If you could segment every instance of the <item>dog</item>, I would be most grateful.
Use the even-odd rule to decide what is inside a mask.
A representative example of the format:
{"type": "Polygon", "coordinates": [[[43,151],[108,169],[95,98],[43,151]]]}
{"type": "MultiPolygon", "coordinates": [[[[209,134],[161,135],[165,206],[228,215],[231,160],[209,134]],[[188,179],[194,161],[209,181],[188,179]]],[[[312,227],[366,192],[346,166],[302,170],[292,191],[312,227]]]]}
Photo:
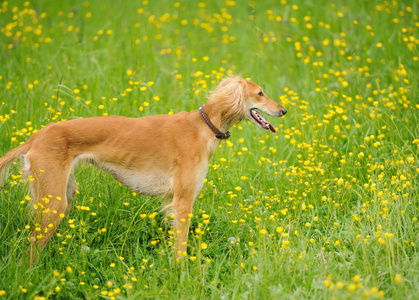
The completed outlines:
{"type": "Polygon", "coordinates": [[[88,162],[107,172],[127,187],[140,194],[151,196],[167,195],[171,200],[168,206],[174,213],[174,228],[177,240],[175,245],[178,257],[186,255],[188,234],[190,221],[188,217],[191,213],[195,198],[202,188],[208,169],[208,164],[221,140],[230,137],[229,129],[235,124],[245,119],[262,129],[275,132],[274,126],[261,115],[260,111],[270,116],[281,117],[288,111],[265,94],[260,86],[237,76],[230,76],[220,82],[216,89],[209,93],[208,101],[197,110],[169,115],[158,115],[135,118],[117,116],[95,117],[71,120],[59,123],[52,123],[34,134],[25,142],[0,158],[0,189],[2,188],[8,168],[15,159],[21,158],[23,171],[29,183],[33,201],[30,205],[33,209],[34,227],[26,257],[30,264],[36,261],[39,253],[46,245],[71,206],[77,187],[73,174],[74,169],[78,162],[88,162]]]}

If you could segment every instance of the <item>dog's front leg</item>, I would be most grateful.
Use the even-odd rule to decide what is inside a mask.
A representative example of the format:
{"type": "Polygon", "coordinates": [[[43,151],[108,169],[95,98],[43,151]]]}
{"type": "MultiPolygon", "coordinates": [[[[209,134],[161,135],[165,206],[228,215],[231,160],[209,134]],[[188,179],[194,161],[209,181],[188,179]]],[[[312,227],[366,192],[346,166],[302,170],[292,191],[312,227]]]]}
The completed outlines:
{"type": "Polygon", "coordinates": [[[173,209],[175,214],[174,225],[175,235],[177,238],[176,245],[176,249],[177,257],[182,257],[187,255],[187,244],[188,236],[190,221],[190,216],[192,212],[193,201],[194,201],[193,197],[188,196],[178,197],[175,196],[171,205],[173,209]]]}

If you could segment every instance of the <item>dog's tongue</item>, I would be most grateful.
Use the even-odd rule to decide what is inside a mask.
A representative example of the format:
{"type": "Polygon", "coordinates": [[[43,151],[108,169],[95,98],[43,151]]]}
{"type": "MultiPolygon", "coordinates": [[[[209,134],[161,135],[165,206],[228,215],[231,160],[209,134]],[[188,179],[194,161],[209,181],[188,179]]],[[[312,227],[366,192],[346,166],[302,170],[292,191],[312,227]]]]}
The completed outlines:
{"type": "Polygon", "coordinates": [[[268,121],[269,125],[268,123],[269,127],[269,128],[274,134],[276,131],[272,124],[268,121]]]}
{"type": "Polygon", "coordinates": [[[263,115],[258,112],[258,111],[254,109],[250,111],[252,112],[251,113],[254,118],[264,129],[268,129],[268,128],[274,133],[276,132],[275,128],[273,126],[269,121],[265,119],[263,115]]]}

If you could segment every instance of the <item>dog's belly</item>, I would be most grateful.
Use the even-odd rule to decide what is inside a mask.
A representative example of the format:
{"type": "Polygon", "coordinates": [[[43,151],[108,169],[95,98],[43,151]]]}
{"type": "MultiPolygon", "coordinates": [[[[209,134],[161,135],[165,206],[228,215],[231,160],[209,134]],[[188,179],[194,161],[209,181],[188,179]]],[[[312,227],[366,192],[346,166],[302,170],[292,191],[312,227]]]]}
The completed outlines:
{"type": "Polygon", "coordinates": [[[132,170],[112,163],[99,161],[89,154],[84,154],[77,157],[74,163],[75,164],[79,161],[83,161],[91,163],[98,167],[100,169],[107,172],[114,178],[130,189],[140,194],[151,196],[166,195],[173,193],[173,180],[171,174],[156,170],[150,172],[146,172],[139,170],[132,170]]]}
{"type": "Polygon", "coordinates": [[[160,174],[152,174],[132,173],[129,177],[125,176],[121,181],[121,176],[114,177],[124,185],[134,191],[140,194],[151,196],[166,195],[173,193],[172,185],[172,181],[171,177],[166,175],[160,174]]]}
{"type": "Polygon", "coordinates": [[[99,167],[109,173],[113,177],[127,187],[132,190],[140,194],[151,196],[163,195],[171,194],[173,190],[173,186],[172,177],[168,174],[161,172],[145,173],[147,172],[136,171],[130,170],[122,167],[107,163],[102,163],[99,167]]]}

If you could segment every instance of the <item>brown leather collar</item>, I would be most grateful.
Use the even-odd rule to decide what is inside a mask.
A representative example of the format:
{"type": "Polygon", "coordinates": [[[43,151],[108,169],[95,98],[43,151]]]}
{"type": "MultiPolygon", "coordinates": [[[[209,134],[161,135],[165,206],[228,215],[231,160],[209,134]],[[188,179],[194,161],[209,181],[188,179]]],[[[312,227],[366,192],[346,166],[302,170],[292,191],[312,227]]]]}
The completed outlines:
{"type": "Polygon", "coordinates": [[[211,122],[206,114],[203,109],[204,105],[203,105],[199,107],[199,112],[201,116],[204,121],[215,135],[217,139],[228,139],[231,135],[232,134],[228,131],[225,133],[223,133],[216,128],[211,122]]]}

